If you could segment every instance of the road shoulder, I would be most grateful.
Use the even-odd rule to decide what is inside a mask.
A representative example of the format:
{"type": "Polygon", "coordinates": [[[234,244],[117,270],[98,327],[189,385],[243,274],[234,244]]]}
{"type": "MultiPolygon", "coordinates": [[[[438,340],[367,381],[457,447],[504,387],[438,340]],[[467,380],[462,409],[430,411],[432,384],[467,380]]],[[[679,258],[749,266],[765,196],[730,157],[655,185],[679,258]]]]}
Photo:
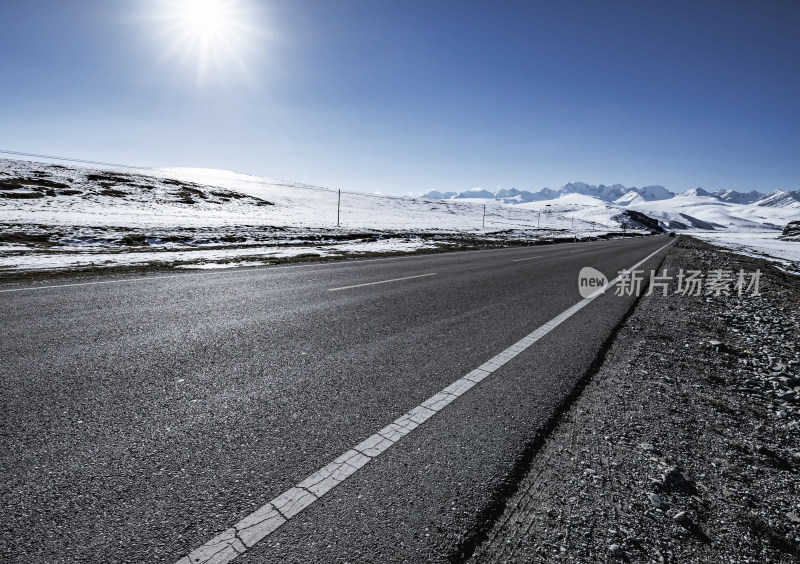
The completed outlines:
{"type": "Polygon", "coordinates": [[[721,253],[703,243],[683,238],[661,266],[673,274],[681,269],[762,271],[760,296],[687,296],[678,294],[645,296],[619,331],[602,365],[533,459],[530,470],[488,536],[472,556],[472,562],[592,562],[616,559],[633,562],[793,562],[800,543],[800,449],[796,438],[800,427],[800,389],[798,311],[800,307],[800,282],[758,260],[721,253]]]}

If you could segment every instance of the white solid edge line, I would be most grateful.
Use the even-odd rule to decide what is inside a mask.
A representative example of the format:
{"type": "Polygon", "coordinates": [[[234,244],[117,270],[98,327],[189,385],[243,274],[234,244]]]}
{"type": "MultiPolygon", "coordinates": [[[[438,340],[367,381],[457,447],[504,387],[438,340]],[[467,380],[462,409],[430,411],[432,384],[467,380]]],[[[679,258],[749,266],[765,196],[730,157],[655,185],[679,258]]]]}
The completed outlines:
{"type": "Polygon", "coordinates": [[[386,283],[406,280],[436,275],[438,273],[428,273],[424,274],[405,277],[386,280],[372,282],[352,285],[341,287],[331,288],[327,291],[335,291],[373,285],[386,283]]]}
{"type": "MultiPolygon", "coordinates": [[[[262,540],[385,451],[463,394],[528,348],[592,301],[619,280],[619,275],[589,297],[583,299],[474,370],[449,385],[371,436],[244,518],[206,543],[179,560],[176,564],[227,564],[262,540]]],[[[627,270],[632,271],[671,244],[670,241],[627,270]]]]}

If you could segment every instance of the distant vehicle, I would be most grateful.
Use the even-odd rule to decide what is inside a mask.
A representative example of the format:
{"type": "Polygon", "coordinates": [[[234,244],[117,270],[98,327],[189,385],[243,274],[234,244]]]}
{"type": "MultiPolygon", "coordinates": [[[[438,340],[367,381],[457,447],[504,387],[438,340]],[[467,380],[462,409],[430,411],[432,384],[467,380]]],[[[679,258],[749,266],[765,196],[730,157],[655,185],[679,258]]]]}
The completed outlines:
{"type": "Polygon", "coordinates": [[[676,235],[677,234],[673,231],[672,231],[668,233],[668,237],[675,237],[676,235]]]}

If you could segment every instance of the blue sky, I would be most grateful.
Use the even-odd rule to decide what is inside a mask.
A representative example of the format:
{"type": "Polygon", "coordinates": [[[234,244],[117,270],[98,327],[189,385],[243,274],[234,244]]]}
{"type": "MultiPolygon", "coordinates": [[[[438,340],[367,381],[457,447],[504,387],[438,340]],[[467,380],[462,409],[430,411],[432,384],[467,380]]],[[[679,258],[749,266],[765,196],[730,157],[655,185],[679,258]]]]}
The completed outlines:
{"type": "Polygon", "coordinates": [[[697,186],[743,190],[800,189],[800,3],[793,0],[660,2],[616,0],[500,2],[372,0],[227,0],[228,50],[213,42],[207,53],[217,61],[201,65],[197,44],[177,39],[186,31],[180,20],[169,16],[178,0],[9,0],[0,3],[4,33],[0,35],[0,148],[146,166],[192,166],[220,168],[343,189],[395,193],[505,187],[533,190],[575,181],[632,185],[661,184],[676,192],[697,186]]]}

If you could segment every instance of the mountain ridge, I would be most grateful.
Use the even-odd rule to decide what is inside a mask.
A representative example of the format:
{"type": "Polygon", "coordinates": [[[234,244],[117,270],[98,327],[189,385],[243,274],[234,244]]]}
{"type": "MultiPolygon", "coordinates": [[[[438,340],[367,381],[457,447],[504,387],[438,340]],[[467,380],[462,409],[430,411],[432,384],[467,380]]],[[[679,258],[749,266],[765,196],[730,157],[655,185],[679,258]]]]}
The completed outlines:
{"type": "Polygon", "coordinates": [[[723,203],[772,207],[800,207],[800,190],[788,191],[777,189],[765,194],[756,191],[742,192],[726,189],[719,189],[711,192],[701,187],[694,188],[680,193],[675,193],[659,185],[651,185],[640,187],[626,187],[620,184],[605,185],[603,184],[593,185],[583,182],[570,182],[555,190],[547,187],[535,192],[510,188],[502,188],[493,192],[482,188],[474,188],[460,192],[442,192],[433,189],[419,197],[430,199],[463,199],[468,198],[487,199],[509,204],[517,204],[553,200],[571,194],[578,194],[592,197],[602,201],[621,206],[664,200],[680,197],[706,198],[723,203]]]}

